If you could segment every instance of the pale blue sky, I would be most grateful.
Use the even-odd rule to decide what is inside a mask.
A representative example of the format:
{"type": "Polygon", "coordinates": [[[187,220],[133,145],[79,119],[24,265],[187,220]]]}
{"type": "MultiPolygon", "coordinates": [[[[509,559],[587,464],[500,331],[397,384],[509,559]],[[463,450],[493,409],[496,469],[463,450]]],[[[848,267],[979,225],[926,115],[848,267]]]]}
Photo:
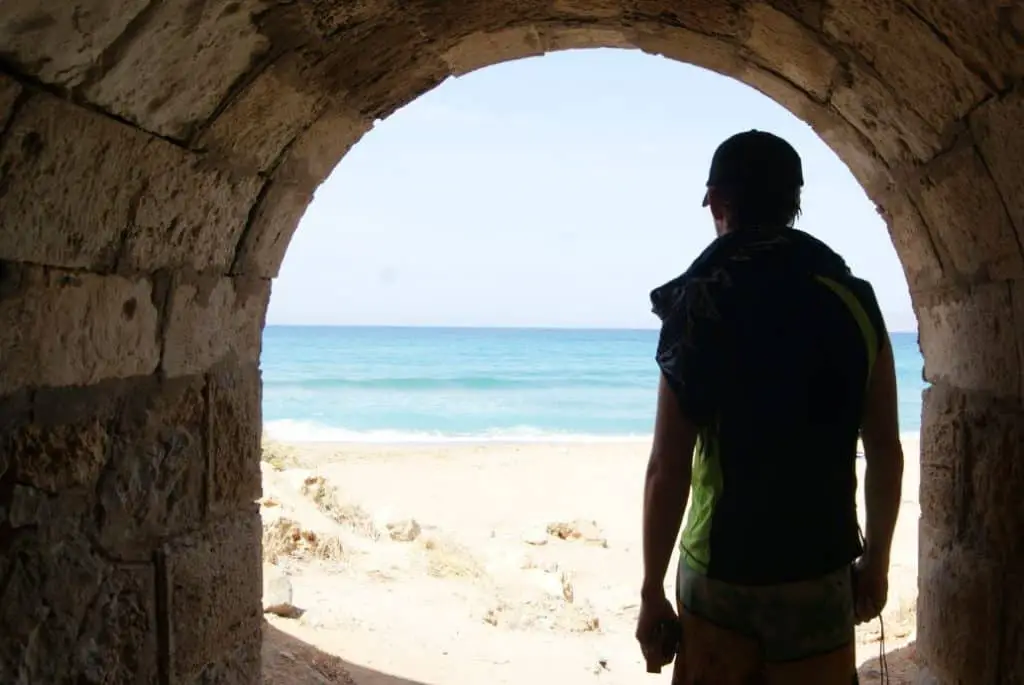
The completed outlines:
{"type": "Polygon", "coordinates": [[[714,236],[711,219],[701,204],[709,159],[718,143],[735,132],[757,127],[786,137],[803,156],[806,181],[800,227],[821,238],[845,256],[855,272],[873,282],[891,329],[915,329],[907,286],[883,222],[844,164],[809,127],[769,99],[737,81],[688,65],[631,51],[596,50],[567,52],[493,66],[447,82],[380,123],[353,148],[318,191],[298,229],[273,290],[268,318],[270,324],[655,327],[648,291],[681,272],[714,236]]]}

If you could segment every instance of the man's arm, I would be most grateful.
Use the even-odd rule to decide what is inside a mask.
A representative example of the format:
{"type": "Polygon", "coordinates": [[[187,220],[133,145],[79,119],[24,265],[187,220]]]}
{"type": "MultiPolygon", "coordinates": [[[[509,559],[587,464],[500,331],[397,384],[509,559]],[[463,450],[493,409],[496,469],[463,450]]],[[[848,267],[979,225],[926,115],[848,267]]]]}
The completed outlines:
{"type": "Polygon", "coordinates": [[[904,459],[898,428],[897,392],[892,348],[886,335],[876,361],[869,384],[861,430],[865,453],[866,557],[888,570],[892,542],[900,505],[904,459]]]}
{"type": "Polygon", "coordinates": [[[692,457],[697,435],[697,428],[683,413],[676,397],[663,375],[660,380],[653,443],[646,473],[643,512],[643,541],[644,577],[641,593],[643,599],[654,599],[664,596],[664,582],[676,538],[679,532],[691,485],[692,457]]]}

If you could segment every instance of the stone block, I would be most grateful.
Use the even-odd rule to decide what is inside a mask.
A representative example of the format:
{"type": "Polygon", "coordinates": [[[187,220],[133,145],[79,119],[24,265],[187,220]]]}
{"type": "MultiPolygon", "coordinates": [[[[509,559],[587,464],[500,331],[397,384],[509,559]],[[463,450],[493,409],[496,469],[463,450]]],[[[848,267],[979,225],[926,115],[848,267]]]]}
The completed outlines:
{"type": "Polygon", "coordinates": [[[945,38],[950,48],[978,73],[983,75],[998,90],[1002,90],[1012,82],[1014,78],[1024,74],[1024,53],[1020,46],[1019,30],[1015,33],[1013,14],[1016,10],[1020,23],[1021,7],[1005,0],[902,0],[934,28],[935,32],[945,38]]]}
{"type": "Polygon", "coordinates": [[[188,0],[171,0],[154,5],[145,22],[124,41],[116,62],[97,80],[84,88],[85,95],[96,104],[155,133],[180,140],[188,138],[196,126],[206,121],[226,98],[230,90],[269,51],[270,41],[255,27],[254,16],[270,4],[260,0],[220,1],[197,4],[188,0]]]}
{"type": "Polygon", "coordinates": [[[285,180],[269,182],[254,211],[249,229],[243,235],[239,243],[236,260],[232,268],[232,273],[272,278],[277,276],[284,259],[290,241],[314,194],[315,184],[310,182],[300,183],[285,180]]]}
{"type": "MultiPolygon", "coordinates": [[[[1003,615],[1001,662],[1000,667],[1001,685],[1024,685],[1024,623],[1024,612],[1017,610],[1006,610],[1003,615]]],[[[1008,608],[1024,607],[1024,559],[1019,559],[1007,568],[1002,589],[1004,606],[1008,608]]]]}
{"type": "Polygon", "coordinates": [[[22,92],[22,87],[17,81],[3,74],[0,74],[0,131],[2,131],[11,115],[17,99],[22,92]]]}
{"type": "Polygon", "coordinates": [[[994,181],[1014,225],[1020,242],[1024,244],[1024,133],[1021,129],[1021,123],[1024,119],[1024,87],[1020,87],[1014,91],[984,104],[971,116],[971,127],[974,140],[994,181]]]}
{"type": "Polygon", "coordinates": [[[928,229],[910,198],[902,194],[892,194],[881,209],[897,254],[912,292],[933,288],[941,284],[945,275],[937,247],[928,229]]]}
{"type": "Polygon", "coordinates": [[[826,34],[856,50],[890,87],[895,95],[921,115],[934,131],[945,132],[950,125],[958,121],[990,92],[984,83],[970,71],[929,26],[897,0],[848,0],[841,3],[830,3],[822,19],[826,34]]]}
{"type": "Polygon", "coordinates": [[[546,26],[539,30],[540,36],[546,52],[565,50],[596,48],[600,47],[607,48],[630,49],[634,48],[625,29],[596,26],[586,27],[560,26],[556,27],[546,26]]]}
{"type": "Polygon", "coordinates": [[[43,82],[66,87],[76,87],[88,78],[104,53],[151,4],[148,0],[94,0],[70,4],[64,0],[33,0],[29,2],[5,2],[0,10],[0,41],[7,59],[20,66],[22,70],[43,82]]]}
{"type": "Polygon", "coordinates": [[[261,476],[260,465],[262,418],[261,409],[261,377],[257,362],[241,366],[229,365],[211,372],[208,379],[209,413],[209,449],[211,506],[217,511],[226,510],[254,502],[261,494],[261,476]]]}
{"type": "Polygon", "coordinates": [[[77,423],[53,426],[34,423],[24,424],[10,430],[0,445],[0,450],[15,473],[17,479],[43,491],[54,493],[73,487],[91,487],[95,484],[104,465],[111,440],[107,427],[101,418],[96,417],[77,423]]]}
{"type": "MultiPolygon", "coordinates": [[[[711,36],[735,38],[741,35],[747,27],[747,19],[742,12],[741,3],[725,2],[718,0],[695,0],[667,3],[663,0],[632,0],[631,3],[638,19],[655,21],[662,25],[683,27],[691,31],[711,36]]],[[[698,59],[695,64],[703,65],[698,59]]]]}
{"type": "Polygon", "coordinates": [[[185,675],[176,675],[170,679],[170,685],[251,685],[262,682],[262,632],[258,629],[241,638],[237,645],[223,650],[211,661],[203,665],[198,671],[185,675]]]}
{"type": "Polygon", "coordinates": [[[959,546],[933,550],[933,556],[922,559],[919,571],[918,622],[917,652],[939,682],[961,682],[998,683],[999,639],[1003,606],[998,589],[1002,586],[1002,570],[988,558],[959,546]],[[994,639],[978,639],[978,636],[990,636],[994,639]]]}
{"type": "Polygon", "coordinates": [[[111,119],[47,95],[35,95],[20,108],[0,149],[0,182],[7,192],[0,194],[0,213],[14,230],[0,232],[0,258],[58,266],[108,270],[117,266],[126,271],[146,271],[184,265],[199,270],[229,267],[234,256],[234,250],[262,182],[255,175],[239,177],[205,166],[203,158],[111,119]]]}
{"type": "Polygon", "coordinates": [[[925,360],[925,377],[932,383],[943,382],[962,389],[984,391],[1004,396],[1018,396],[1021,380],[1020,360],[1016,347],[1016,335],[1012,322],[1009,286],[1004,282],[976,286],[934,303],[918,307],[918,317],[922,350],[925,360]]]}
{"type": "Polygon", "coordinates": [[[270,171],[289,144],[314,121],[326,102],[325,95],[312,90],[308,81],[308,71],[312,68],[300,53],[292,53],[281,58],[266,69],[229,103],[224,111],[217,115],[211,126],[198,140],[198,145],[228,158],[231,164],[261,172],[270,171]]]}
{"type": "Polygon", "coordinates": [[[115,567],[105,578],[79,628],[77,647],[75,651],[76,664],[72,674],[77,675],[80,683],[109,683],[113,685],[148,685],[159,682],[157,647],[157,613],[155,595],[155,575],[153,567],[148,565],[115,567]]]}
{"type": "Polygon", "coordinates": [[[970,397],[964,419],[967,427],[966,435],[967,491],[964,515],[964,540],[971,547],[985,553],[988,558],[1002,562],[1024,558],[1024,505],[1020,496],[1024,489],[1024,411],[1016,399],[1001,402],[985,397],[970,397]]]}
{"type": "Polygon", "coordinates": [[[822,25],[822,18],[826,1],[822,0],[768,0],[768,4],[796,19],[812,29],[820,30],[822,25]]]}
{"type": "Polygon", "coordinates": [[[242,662],[259,661],[258,639],[262,617],[261,522],[254,504],[250,510],[214,522],[201,531],[168,544],[164,552],[167,574],[169,609],[167,617],[172,648],[171,659],[172,683],[198,681],[187,678],[215,664],[219,658],[241,645],[249,645],[242,655],[242,662]],[[256,642],[255,652],[251,649],[254,634],[256,642]]]}
{"type": "Polygon", "coordinates": [[[145,136],[114,121],[45,95],[34,95],[20,108],[0,147],[0,180],[5,192],[0,193],[0,213],[8,230],[0,231],[0,258],[67,267],[109,268],[114,265],[122,236],[130,220],[133,198],[143,190],[145,136]]]}
{"type": "Polygon", "coordinates": [[[5,553],[0,556],[0,573],[5,582],[0,588],[0,624],[3,628],[3,638],[0,642],[0,683],[52,683],[67,682],[75,671],[79,641],[79,627],[88,615],[111,568],[92,551],[85,537],[74,532],[74,521],[58,520],[46,523],[48,527],[62,529],[60,537],[49,535],[44,538],[31,529],[5,533],[5,553]]]}
{"type": "Polygon", "coordinates": [[[790,16],[765,4],[754,3],[747,6],[750,25],[750,32],[745,41],[746,47],[765,65],[820,101],[826,100],[838,67],[838,60],[811,30],[790,16]]]}
{"type": "Polygon", "coordinates": [[[491,32],[478,32],[465,37],[446,50],[442,55],[453,76],[461,76],[481,68],[502,62],[544,54],[545,46],[537,29],[531,25],[511,27],[491,32]]]}
{"type": "Polygon", "coordinates": [[[870,141],[880,156],[891,168],[906,162],[915,163],[930,160],[942,146],[942,140],[938,132],[927,123],[911,108],[898,99],[891,89],[867,68],[856,63],[848,63],[845,68],[847,76],[844,82],[837,84],[832,94],[830,101],[840,115],[856,128],[870,141]]]}
{"type": "Polygon", "coordinates": [[[620,0],[552,0],[552,15],[559,18],[595,20],[612,24],[620,22],[623,15],[625,3],[620,0]]]}
{"type": "Polygon", "coordinates": [[[315,122],[294,141],[261,194],[257,205],[253,211],[248,229],[240,239],[232,272],[272,279],[277,276],[289,242],[317,187],[334,168],[346,153],[373,126],[370,121],[340,107],[328,107],[315,122]]]}
{"type": "MultiPolygon", "coordinates": [[[[377,17],[393,17],[401,13],[410,18],[425,36],[434,43],[439,54],[444,53],[463,37],[476,33],[488,33],[499,32],[510,27],[532,24],[557,25],[561,17],[569,17],[574,10],[567,6],[556,12],[553,0],[517,0],[514,6],[514,14],[508,11],[512,6],[474,0],[447,0],[443,3],[423,3],[403,4],[398,0],[376,0],[375,4],[382,7],[377,17]]],[[[588,3],[598,8],[597,11],[606,14],[611,11],[606,0],[588,3]]]]}
{"type": "Polygon", "coordinates": [[[9,423],[0,426],[0,463],[8,460],[17,481],[53,495],[76,489],[92,492],[108,459],[110,449],[114,442],[111,426],[120,413],[125,397],[138,379],[104,381],[93,386],[50,388],[33,390],[28,413],[13,412],[9,423]]]}
{"type": "MultiPolygon", "coordinates": [[[[1012,316],[1018,342],[1024,340],[1024,280],[1018,280],[1011,283],[1011,297],[1013,304],[1012,316]]],[[[1018,358],[1021,371],[1021,387],[1018,393],[1024,398],[1024,344],[1018,344],[1018,358]]]]}
{"type": "Polygon", "coordinates": [[[298,136],[282,159],[273,177],[275,181],[317,186],[326,179],[348,151],[373,127],[373,122],[341,106],[331,105],[322,111],[316,120],[298,136]]]}
{"type": "Polygon", "coordinates": [[[683,28],[676,28],[669,25],[651,22],[638,24],[632,27],[628,34],[633,44],[642,51],[686,63],[698,65],[726,76],[737,77],[742,73],[746,65],[740,54],[737,46],[727,41],[683,28]]]}
{"type": "Polygon", "coordinates": [[[152,379],[140,382],[125,399],[121,414],[113,425],[114,443],[111,448],[110,462],[103,472],[97,487],[96,539],[110,555],[127,560],[147,560],[164,537],[199,528],[205,513],[207,416],[204,378],[197,377],[167,380],[152,379]]]}
{"type": "MultiPolygon", "coordinates": [[[[345,30],[346,41],[340,43],[325,61],[315,82],[317,87],[329,92],[346,94],[343,102],[362,117],[372,121],[385,118],[398,109],[439,84],[450,75],[448,67],[440,57],[437,46],[432,43],[431,33],[417,26],[404,14],[399,17],[345,30]]],[[[441,12],[454,14],[446,2],[441,12]]]]}
{"type": "Polygon", "coordinates": [[[144,193],[137,199],[132,223],[125,237],[120,267],[133,272],[187,266],[199,271],[226,271],[233,261],[236,245],[245,228],[249,213],[264,182],[256,174],[239,176],[205,166],[200,158],[183,153],[174,157],[162,171],[151,176],[144,193]]]}
{"type": "Polygon", "coordinates": [[[28,386],[64,386],[93,384],[106,379],[149,374],[155,370],[159,357],[157,330],[158,315],[151,299],[152,288],[148,281],[111,276],[82,275],[51,269],[0,265],[0,350],[4,351],[3,372],[0,376],[0,395],[28,386]]]}
{"type": "Polygon", "coordinates": [[[263,324],[270,291],[270,281],[261,279],[243,278],[196,277],[192,279],[180,278],[175,280],[169,299],[162,368],[167,377],[172,377],[203,373],[220,360],[233,356],[239,363],[256,362],[259,357],[263,324]]]}
{"type": "Polygon", "coordinates": [[[1024,274],[1024,255],[999,193],[983,162],[972,145],[962,143],[935,159],[925,167],[916,188],[917,205],[931,230],[947,250],[954,268],[969,277],[986,275],[991,279],[1004,279],[1024,274]]]}

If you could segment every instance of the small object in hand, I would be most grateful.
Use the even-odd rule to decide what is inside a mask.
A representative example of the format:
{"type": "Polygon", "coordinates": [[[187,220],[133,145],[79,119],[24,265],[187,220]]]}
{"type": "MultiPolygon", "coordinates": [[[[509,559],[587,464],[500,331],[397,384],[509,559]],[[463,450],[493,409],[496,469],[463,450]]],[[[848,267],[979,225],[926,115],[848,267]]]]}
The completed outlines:
{"type": "MultiPolygon", "coordinates": [[[[681,626],[678,620],[665,620],[658,626],[657,636],[661,646],[661,657],[670,661],[676,655],[681,637],[681,626]]],[[[648,661],[647,666],[647,672],[657,674],[661,672],[661,664],[648,661]]]]}

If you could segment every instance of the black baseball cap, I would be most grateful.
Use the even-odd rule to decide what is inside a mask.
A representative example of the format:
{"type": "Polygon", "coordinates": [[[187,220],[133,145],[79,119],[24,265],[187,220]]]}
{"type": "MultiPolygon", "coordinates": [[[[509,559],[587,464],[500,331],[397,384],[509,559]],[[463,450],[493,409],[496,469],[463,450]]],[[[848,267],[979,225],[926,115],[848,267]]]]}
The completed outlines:
{"type": "MultiPolygon", "coordinates": [[[[787,141],[771,133],[752,129],[732,136],[719,145],[712,158],[707,186],[719,186],[742,187],[759,186],[784,190],[795,189],[803,186],[802,162],[798,153],[787,141]]],[[[706,192],[702,205],[707,207],[709,200],[706,192]]]]}

